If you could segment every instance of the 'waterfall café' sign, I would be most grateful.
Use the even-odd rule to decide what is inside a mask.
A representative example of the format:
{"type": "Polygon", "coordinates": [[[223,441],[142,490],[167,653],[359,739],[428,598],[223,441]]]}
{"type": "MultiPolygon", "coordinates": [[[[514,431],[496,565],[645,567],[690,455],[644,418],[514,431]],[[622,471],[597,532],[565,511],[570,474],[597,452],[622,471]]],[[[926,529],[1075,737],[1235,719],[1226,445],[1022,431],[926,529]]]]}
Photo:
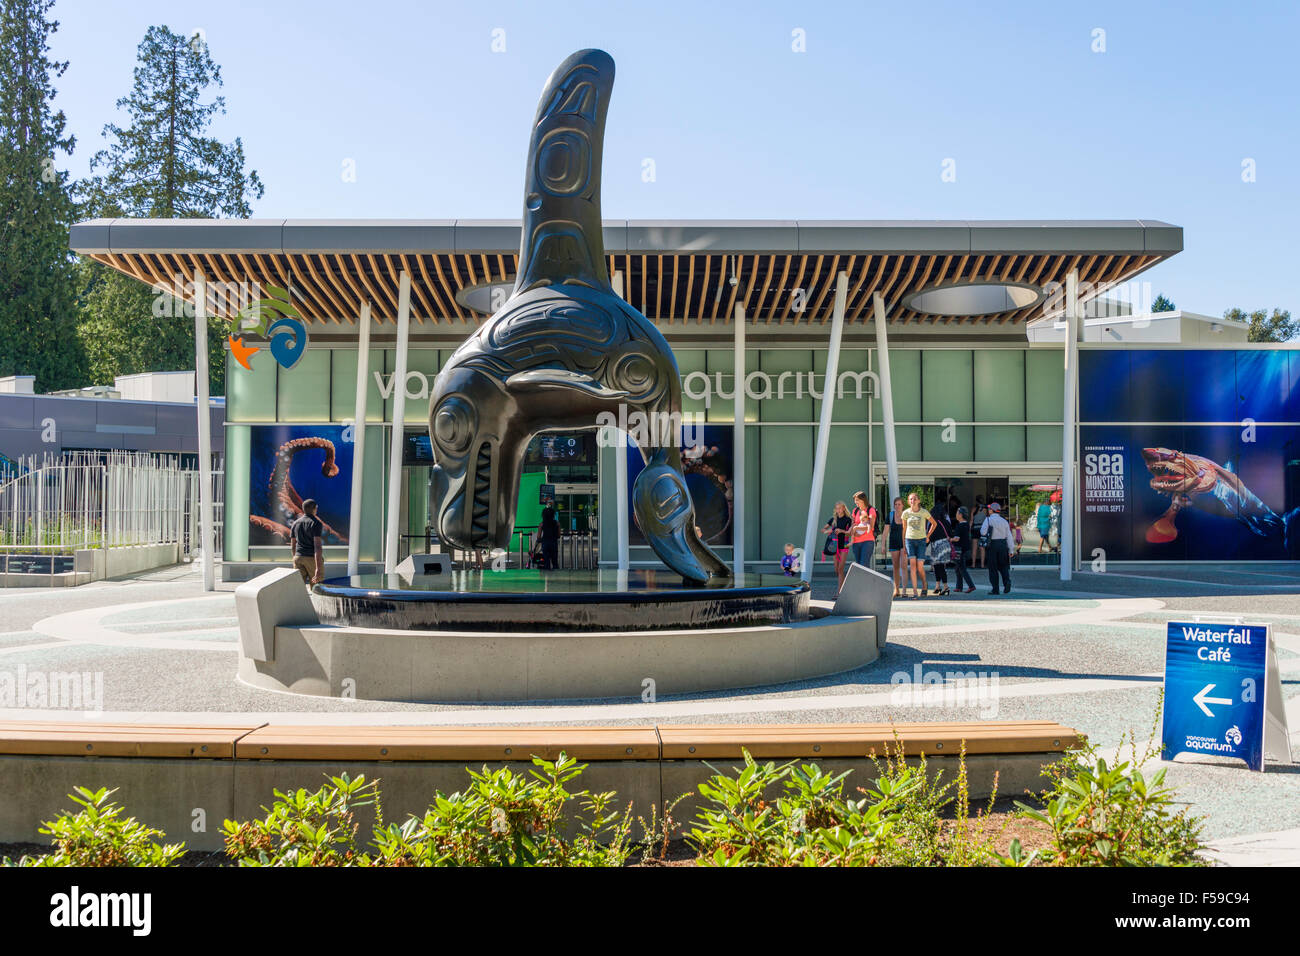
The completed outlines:
{"type": "Polygon", "coordinates": [[[1249,768],[1263,771],[1265,753],[1290,763],[1289,736],[1276,655],[1269,625],[1197,621],[1168,623],[1167,634],[1163,728],[1164,758],[1171,759],[1179,753],[1232,757],[1245,761],[1249,768]]]}

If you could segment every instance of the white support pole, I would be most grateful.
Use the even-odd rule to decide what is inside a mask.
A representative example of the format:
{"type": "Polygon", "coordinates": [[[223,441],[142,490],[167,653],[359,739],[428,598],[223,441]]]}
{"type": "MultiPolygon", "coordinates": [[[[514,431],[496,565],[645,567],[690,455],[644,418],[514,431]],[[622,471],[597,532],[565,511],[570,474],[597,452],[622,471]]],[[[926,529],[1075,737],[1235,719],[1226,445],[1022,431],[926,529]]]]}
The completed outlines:
{"type": "Polygon", "coordinates": [[[815,540],[818,524],[832,421],[833,405],[838,383],[838,368],[848,287],[847,273],[841,271],[838,275],[834,301],[830,341],[827,356],[820,418],[814,460],[801,570],[803,579],[811,583],[815,540]]]}
{"type": "MultiPolygon", "coordinates": [[[[620,572],[627,572],[630,567],[630,542],[628,486],[628,442],[625,432],[616,428],[614,448],[615,460],[615,488],[617,568],[620,572]]],[[[622,271],[616,271],[611,279],[614,293],[622,299],[624,294],[624,276],[622,271]]]]}
{"type": "Polygon", "coordinates": [[[356,385],[353,427],[353,447],[347,568],[348,576],[356,576],[359,572],[359,549],[361,530],[362,494],[361,490],[365,458],[365,443],[369,378],[369,347],[371,323],[371,309],[369,301],[362,305],[358,321],[359,337],[358,341],[356,385]]]}
{"type": "Polygon", "coordinates": [[[1078,272],[1072,269],[1066,276],[1065,304],[1066,334],[1064,350],[1064,388],[1062,478],[1062,496],[1060,512],[1060,581],[1071,581],[1075,557],[1076,483],[1076,415],[1078,384],[1078,344],[1080,323],[1078,304],[1078,272]]]}
{"type": "Polygon", "coordinates": [[[889,515],[893,514],[893,501],[900,496],[896,436],[892,392],[887,327],[887,316],[882,293],[873,292],[873,310],[877,348],[878,376],[882,409],[886,464],[889,493],[889,515]]]}
{"type": "Polygon", "coordinates": [[[213,504],[208,346],[205,279],[201,270],[194,271],[194,304],[196,408],[198,433],[197,444],[200,486],[199,490],[200,512],[199,540],[201,551],[201,566],[204,591],[215,591],[213,504]]]}
{"type": "Polygon", "coordinates": [[[398,563],[402,468],[409,327],[410,277],[405,269],[400,275],[397,325],[396,366],[392,382],[393,406],[391,433],[385,556],[385,573],[394,573],[398,563]]]}
{"type": "Polygon", "coordinates": [[[733,391],[734,395],[733,450],[732,470],[733,474],[733,572],[738,578],[744,574],[745,542],[745,469],[746,455],[745,432],[746,392],[746,319],[743,306],[739,301],[736,305],[734,337],[734,366],[733,391]]]}

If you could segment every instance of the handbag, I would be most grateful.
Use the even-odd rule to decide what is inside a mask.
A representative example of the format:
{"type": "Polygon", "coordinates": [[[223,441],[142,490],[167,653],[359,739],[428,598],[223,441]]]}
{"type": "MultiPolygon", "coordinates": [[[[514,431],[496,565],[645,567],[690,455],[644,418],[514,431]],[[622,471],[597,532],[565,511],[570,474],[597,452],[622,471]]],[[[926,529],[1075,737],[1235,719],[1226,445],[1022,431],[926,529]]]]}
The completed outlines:
{"type": "Polygon", "coordinates": [[[934,565],[948,564],[951,560],[952,552],[950,541],[940,538],[930,542],[927,548],[927,555],[934,565]]]}

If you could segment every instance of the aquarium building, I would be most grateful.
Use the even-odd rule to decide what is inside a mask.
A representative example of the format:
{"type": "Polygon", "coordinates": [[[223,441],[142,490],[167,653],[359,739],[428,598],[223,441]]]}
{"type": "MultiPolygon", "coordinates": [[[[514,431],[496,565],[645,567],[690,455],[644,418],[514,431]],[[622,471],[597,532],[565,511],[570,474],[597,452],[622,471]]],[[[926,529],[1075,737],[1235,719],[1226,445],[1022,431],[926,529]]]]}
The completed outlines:
{"type": "MultiPolygon", "coordinates": [[[[603,226],[607,264],[616,291],[659,326],[674,350],[685,388],[688,475],[706,536],[723,557],[750,570],[775,569],[787,541],[820,552],[818,530],[835,503],[865,489],[882,510],[894,495],[914,488],[937,507],[1000,500],[1035,530],[1034,501],[1062,501],[1050,540],[1068,556],[1062,575],[1090,561],[1289,559],[1298,556],[1289,517],[1300,505],[1300,354],[1290,347],[1247,345],[1240,329],[1188,313],[1149,316],[1112,303],[1117,288],[1142,289],[1147,272],[1183,249],[1183,229],[1160,221],[609,221],[603,226]]],[[[510,294],[520,245],[518,221],[115,220],[87,221],[72,227],[71,248],[192,305],[234,323],[252,301],[282,289],[305,334],[279,344],[235,329],[227,348],[223,576],[240,580],[287,559],[282,530],[298,498],[315,497],[330,528],[326,558],[374,568],[430,546],[428,395],[440,366],[510,294]]],[[[543,496],[556,502],[565,532],[588,539],[600,564],[658,565],[628,516],[626,492],[641,459],[603,433],[546,434],[530,446],[520,501],[521,527],[538,513],[543,496]]]]}

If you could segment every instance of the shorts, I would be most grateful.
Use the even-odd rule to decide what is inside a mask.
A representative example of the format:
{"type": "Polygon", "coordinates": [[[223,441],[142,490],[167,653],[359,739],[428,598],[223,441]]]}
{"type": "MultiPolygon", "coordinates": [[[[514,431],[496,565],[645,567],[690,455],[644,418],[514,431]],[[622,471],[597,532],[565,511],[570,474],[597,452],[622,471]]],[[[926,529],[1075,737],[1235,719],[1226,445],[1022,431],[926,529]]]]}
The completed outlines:
{"type": "Polygon", "coordinates": [[[926,551],[928,544],[928,540],[921,538],[906,540],[906,550],[908,558],[923,559],[926,557],[926,551]]]}
{"type": "Polygon", "coordinates": [[[293,560],[293,565],[299,572],[302,577],[305,584],[310,584],[317,570],[316,560],[314,556],[306,556],[296,555],[293,560]]]}

